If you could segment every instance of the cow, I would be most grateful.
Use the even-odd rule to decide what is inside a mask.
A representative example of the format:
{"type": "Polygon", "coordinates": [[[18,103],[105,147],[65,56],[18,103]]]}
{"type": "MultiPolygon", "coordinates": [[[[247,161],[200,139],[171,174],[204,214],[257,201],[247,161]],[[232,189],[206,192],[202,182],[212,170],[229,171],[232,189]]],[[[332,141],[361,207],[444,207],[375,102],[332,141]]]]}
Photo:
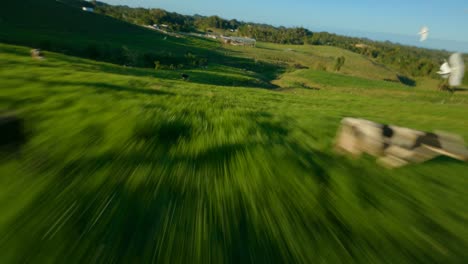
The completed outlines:
{"type": "Polygon", "coordinates": [[[338,133],[335,145],[335,149],[341,153],[348,153],[354,156],[359,156],[364,153],[377,157],[379,164],[392,168],[404,166],[411,163],[421,163],[441,155],[448,156],[463,161],[468,161],[468,151],[465,147],[464,139],[460,136],[440,131],[432,133],[415,130],[408,128],[382,124],[363,119],[353,118],[348,117],[341,120],[341,127],[338,133]]]}
{"type": "Polygon", "coordinates": [[[33,49],[30,51],[31,55],[32,58],[41,60],[45,58],[44,57],[42,51],[39,49],[33,49]]]}

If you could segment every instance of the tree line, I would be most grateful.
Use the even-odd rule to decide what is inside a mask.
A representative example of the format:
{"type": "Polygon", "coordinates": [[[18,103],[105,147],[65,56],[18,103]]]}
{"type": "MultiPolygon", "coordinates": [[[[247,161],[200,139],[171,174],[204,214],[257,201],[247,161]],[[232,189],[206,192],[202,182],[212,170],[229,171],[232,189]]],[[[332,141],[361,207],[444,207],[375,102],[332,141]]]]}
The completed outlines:
{"type": "Polygon", "coordinates": [[[311,31],[301,27],[296,28],[276,27],[270,25],[262,24],[241,22],[235,19],[227,20],[218,16],[182,15],[174,12],[170,12],[157,8],[152,9],[140,8],[133,8],[126,6],[115,6],[99,2],[95,3],[96,12],[135,24],[143,25],[166,24],[169,30],[185,32],[206,32],[210,30],[221,30],[231,32],[232,35],[244,36],[254,38],[260,41],[270,42],[284,44],[304,44],[307,37],[312,35],[311,31]]]}
{"type": "Polygon", "coordinates": [[[391,66],[402,74],[415,77],[424,76],[436,77],[436,73],[443,58],[447,58],[449,53],[445,51],[432,50],[402,45],[390,42],[380,42],[362,38],[342,36],[326,32],[313,32],[302,27],[277,27],[265,24],[241,22],[235,19],[228,20],[218,16],[184,15],[157,8],[152,9],[142,8],[133,8],[126,6],[114,6],[99,2],[94,3],[96,12],[132,23],[142,25],[165,24],[169,30],[185,32],[205,32],[213,30],[230,35],[254,38],[260,41],[282,44],[311,45],[325,45],[339,47],[366,56],[375,61],[391,66]]]}

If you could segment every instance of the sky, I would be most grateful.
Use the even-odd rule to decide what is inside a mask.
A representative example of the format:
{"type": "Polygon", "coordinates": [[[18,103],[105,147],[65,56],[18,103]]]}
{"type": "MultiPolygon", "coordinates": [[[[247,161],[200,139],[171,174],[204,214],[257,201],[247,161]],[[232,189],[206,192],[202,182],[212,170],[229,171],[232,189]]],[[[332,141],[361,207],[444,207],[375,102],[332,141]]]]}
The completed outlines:
{"type": "Polygon", "coordinates": [[[115,5],[126,5],[134,7],[160,8],[173,12],[189,15],[197,14],[209,16],[216,15],[228,19],[237,19],[242,21],[264,23],[276,26],[301,26],[314,31],[326,31],[350,36],[365,37],[377,40],[387,40],[404,44],[455,51],[468,52],[468,0],[391,0],[387,1],[375,0],[330,0],[326,1],[306,0],[168,0],[100,0],[104,2],[115,5]],[[417,34],[422,26],[427,26],[430,30],[429,38],[426,42],[420,43],[417,34]]]}

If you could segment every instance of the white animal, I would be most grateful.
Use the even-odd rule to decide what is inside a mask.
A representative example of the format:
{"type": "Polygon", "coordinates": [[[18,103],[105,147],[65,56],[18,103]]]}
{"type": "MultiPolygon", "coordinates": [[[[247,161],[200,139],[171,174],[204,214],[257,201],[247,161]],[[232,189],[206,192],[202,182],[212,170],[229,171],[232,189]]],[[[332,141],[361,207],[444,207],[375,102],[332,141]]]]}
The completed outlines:
{"type": "Polygon", "coordinates": [[[428,132],[420,131],[404,127],[382,124],[363,119],[347,117],[342,120],[335,144],[335,149],[340,153],[347,153],[357,157],[365,153],[378,157],[378,163],[391,168],[401,167],[406,165],[425,162],[441,155],[451,157],[459,160],[468,162],[468,150],[465,146],[464,140],[461,136],[445,132],[437,131],[432,133],[428,132]]]}
{"type": "Polygon", "coordinates": [[[451,69],[448,62],[445,60],[443,64],[441,66],[439,71],[437,72],[442,78],[447,79],[448,79],[452,70],[451,69]]]}
{"type": "Polygon", "coordinates": [[[459,86],[462,84],[463,76],[464,78],[465,67],[462,55],[459,53],[455,53],[450,56],[448,63],[446,60],[443,64],[442,64],[439,71],[437,72],[442,78],[449,79],[449,85],[452,86],[459,86]]]}
{"type": "Polygon", "coordinates": [[[423,42],[428,38],[429,32],[429,28],[425,26],[424,27],[423,26],[418,34],[419,36],[420,34],[420,41],[423,42]]]}

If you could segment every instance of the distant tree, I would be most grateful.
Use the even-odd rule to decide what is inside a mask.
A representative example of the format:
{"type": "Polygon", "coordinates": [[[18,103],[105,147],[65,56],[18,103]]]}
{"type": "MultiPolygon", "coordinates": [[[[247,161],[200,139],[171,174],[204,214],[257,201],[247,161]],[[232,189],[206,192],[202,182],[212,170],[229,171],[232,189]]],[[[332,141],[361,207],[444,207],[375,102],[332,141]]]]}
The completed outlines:
{"type": "Polygon", "coordinates": [[[346,60],[344,56],[341,56],[337,58],[335,64],[334,70],[336,71],[340,71],[345,62],[345,60],[346,60]]]}
{"type": "Polygon", "coordinates": [[[152,9],[151,8],[150,13],[154,21],[159,24],[163,23],[164,20],[167,15],[167,14],[164,10],[160,9],[152,9]]]}
{"type": "Polygon", "coordinates": [[[139,19],[139,24],[146,25],[151,25],[155,24],[153,19],[151,17],[147,16],[145,17],[143,17],[139,19]]]}
{"type": "Polygon", "coordinates": [[[241,23],[238,21],[234,19],[233,19],[228,22],[230,29],[234,29],[234,30],[238,28],[239,27],[241,23]]]}

